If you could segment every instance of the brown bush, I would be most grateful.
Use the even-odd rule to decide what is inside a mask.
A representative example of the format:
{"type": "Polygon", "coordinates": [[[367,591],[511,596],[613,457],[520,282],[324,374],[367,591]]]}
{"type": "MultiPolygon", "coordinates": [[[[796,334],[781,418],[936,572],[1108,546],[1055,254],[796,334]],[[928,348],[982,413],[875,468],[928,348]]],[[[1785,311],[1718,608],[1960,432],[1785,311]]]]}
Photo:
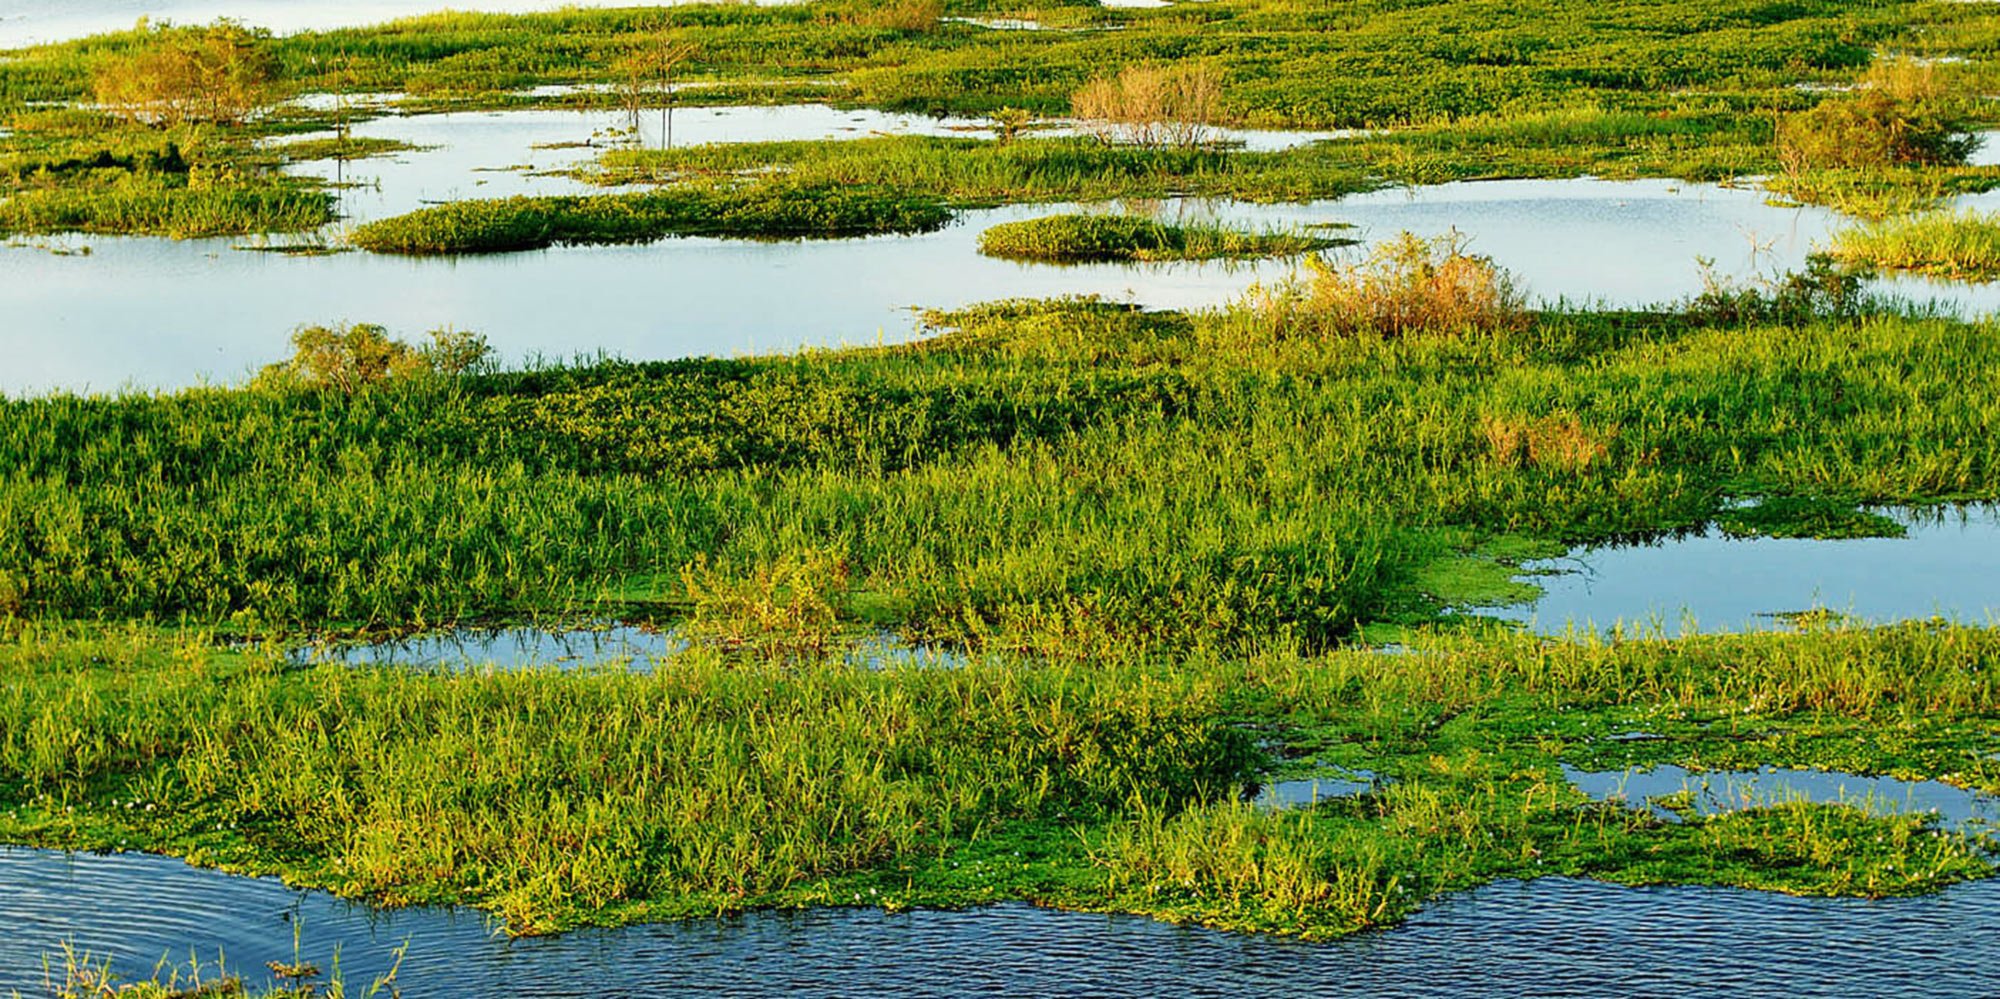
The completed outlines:
{"type": "Polygon", "coordinates": [[[1338,265],[1317,257],[1308,258],[1309,276],[1257,294],[1264,321],[1285,337],[1305,333],[1370,333],[1396,337],[1418,332],[1453,333],[1523,329],[1530,320],[1523,297],[1510,275],[1486,257],[1467,254],[1465,237],[1456,232],[1426,240],[1407,231],[1379,245],[1366,260],[1338,265]]]}
{"type": "Polygon", "coordinates": [[[1125,67],[1116,77],[1098,77],[1072,95],[1072,111],[1099,139],[1156,148],[1198,146],[1210,141],[1221,92],[1221,74],[1208,63],[1185,63],[1174,65],[1133,65],[1125,67]]]}

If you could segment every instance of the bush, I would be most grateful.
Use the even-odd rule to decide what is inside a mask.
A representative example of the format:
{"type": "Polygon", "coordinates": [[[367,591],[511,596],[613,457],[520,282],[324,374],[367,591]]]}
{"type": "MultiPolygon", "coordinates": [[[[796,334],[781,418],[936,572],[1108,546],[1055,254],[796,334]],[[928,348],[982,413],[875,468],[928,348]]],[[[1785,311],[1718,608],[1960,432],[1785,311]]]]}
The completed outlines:
{"type": "Polygon", "coordinates": [[[1860,277],[1837,269],[1829,258],[1817,254],[1809,258],[1806,270],[1741,283],[1715,274],[1711,261],[1702,260],[1704,288],[1683,310],[1693,321],[1711,324],[1761,322],[1799,323],[1817,319],[1851,319],[1870,308],[1870,298],[1862,290],[1860,277]]]}
{"type": "Polygon", "coordinates": [[[348,394],[388,382],[440,375],[455,375],[479,369],[490,356],[490,348],[483,337],[464,331],[443,329],[432,331],[430,344],[420,347],[389,338],[387,328],[372,324],[301,327],[290,339],[296,351],[291,359],[264,368],[255,381],[262,387],[292,387],[325,389],[348,394]]]}
{"type": "Polygon", "coordinates": [[[229,21],[219,21],[203,29],[155,29],[137,51],[104,61],[97,68],[94,81],[97,100],[113,113],[131,120],[167,125],[201,122],[233,124],[243,121],[268,102],[272,63],[260,47],[266,36],[229,21]]]}
{"type": "Polygon", "coordinates": [[[1951,92],[1932,65],[1900,60],[1879,64],[1852,93],[1825,100],[1810,110],[1791,116],[1780,123],[1777,134],[1781,162],[1789,174],[1817,168],[1861,168],[1912,165],[1944,165],[1964,163],[1979,141],[1963,131],[1964,102],[1951,92]]]}
{"type": "Polygon", "coordinates": [[[1310,275],[1273,289],[1253,292],[1252,303],[1281,337],[1302,333],[1370,333],[1395,337],[1417,332],[1450,333],[1517,330],[1531,320],[1513,277],[1486,257],[1466,254],[1467,238],[1455,232],[1428,240],[1406,232],[1378,246],[1364,261],[1338,265],[1317,257],[1306,258],[1310,275]]]}
{"type": "Polygon", "coordinates": [[[1099,138],[1108,143],[1116,141],[1153,148],[1199,146],[1209,141],[1221,91],[1221,72],[1205,62],[1167,66],[1130,64],[1115,77],[1098,77],[1072,95],[1072,110],[1099,138]]]}

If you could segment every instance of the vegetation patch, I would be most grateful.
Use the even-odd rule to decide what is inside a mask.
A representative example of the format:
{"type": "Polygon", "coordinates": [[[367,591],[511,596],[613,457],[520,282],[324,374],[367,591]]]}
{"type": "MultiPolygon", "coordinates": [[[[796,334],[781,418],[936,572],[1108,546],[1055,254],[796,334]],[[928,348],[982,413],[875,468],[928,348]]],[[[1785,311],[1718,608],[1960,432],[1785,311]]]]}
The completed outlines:
{"type": "Polygon", "coordinates": [[[1950,280],[1989,281],[2000,277],[2000,218],[1974,211],[1942,211],[1905,216],[1837,232],[1830,254],[1845,265],[1866,270],[1908,271],[1950,280]]]}
{"type": "Polygon", "coordinates": [[[1995,631],[1929,626],[1653,642],[1551,644],[1535,637],[1421,638],[1409,653],[1059,664],[985,662],[962,669],[855,670],[832,658],[684,653],[649,676],[603,671],[440,674],[331,665],[301,671],[262,651],[221,648],[200,634],[32,623],[0,644],[0,840],[76,849],[143,848],[382,904],[473,904],[503,917],[516,934],[805,904],[962,905],[1018,900],[1324,938],[1397,922],[1432,899],[1498,879],[1560,874],[1621,882],[1737,885],[1809,895],[1904,896],[1995,873],[1991,842],[1941,828],[1932,816],[1873,817],[1858,807],[1785,803],[1663,823],[1646,810],[1595,802],[1566,782],[1564,762],[1631,752],[1699,764],[1715,746],[1770,762],[1943,777],[1966,787],[1994,789],[1995,631]],[[1266,770],[1311,761],[1377,773],[1373,790],[1282,813],[1256,810],[1239,797],[1266,770]],[[1641,744],[1612,738],[1638,726],[1661,737],[1641,744]]]}
{"type": "Polygon", "coordinates": [[[749,188],[688,188],[652,194],[534,197],[453,202],[356,227],[350,238],[355,245],[374,252],[419,255],[486,253],[538,249],[559,245],[591,245],[650,242],[671,236],[717,236],[759,239],[826,238],[932,231],[948,223],[952,214],[935,199],[892,195],[876,190],[758,186],[749,188]]]}
{"type": "Polygon", "coordinates": [[[979,250],[985,255],[1017,260],[1058,263],[1232,259],[1297,255],[1350,242],[1285,232],[1252,233],[1205,225],[1183,225],[1128,215],[1070,214],[996,225],[980,233],[979,250]]]}

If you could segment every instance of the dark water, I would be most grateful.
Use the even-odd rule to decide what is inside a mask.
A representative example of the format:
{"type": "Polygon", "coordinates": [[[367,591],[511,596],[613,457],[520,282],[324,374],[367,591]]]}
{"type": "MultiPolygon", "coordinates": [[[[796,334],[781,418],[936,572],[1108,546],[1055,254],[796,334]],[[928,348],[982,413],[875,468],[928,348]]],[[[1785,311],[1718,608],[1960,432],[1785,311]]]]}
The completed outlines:
{"type": "Polygon", "coordinates": [[[351,995],[388,970],[390,949],[409,941],[397,981],[406,996],[799,995],[1366,996],[1981,996],[2000,991],[2000,882],[1976,882],[1920,899],[1823,901],[1720,888],[1634,889],[1566,879],[1500,883],[1438,904],[1397,929],[1318,944],[1170,926],[1145,919],[1048,911],[1017,904],[962,911],[886,914],[874,909],[814,910],[510,941],[490,934],[479,916],[426,909],[379,915],[271,882],[196,870],[171,860],[133,855],[68,857],[43,851],[0,848],[0,989],[40,994],[40,956],[67,938],[127,969],[149,969],[163,953],[185,960],[191,946],[211,962],[218,948],[260,982],[265,960],[292,960],[294,920],[303,926],[303,956],[327,968],[338,940],[351,995]]]}
{"type": "Polygon", "coordinates": [[[1671,636],[1692,631],[1766,630],[1789,627],[1787,615],[1822,610],[1876,624],[1941,616],[1972,624],[1988,624],[2000,604],[2000,507],[1982,504],[1925,515],[1905,509],[1880,510],[1907,524],[1907,537],[1846,540],[1734,539],[1716,530],[1650,544],[1579,550],[1564,558],[1528,564],[1530,579],[1546,591],[1534,604],[1495,615],[1524,621],[1542,633],[1561,634],[1572,626],[1592,631],[1621,625],[1630,630],[1671,636]]]}
{"type": "Polygon", "coordinates": [[[1689,792],[1691,809],[1698,815],[1715,815],[1754,807],[1798,801],[1849,805],[1880,815],[1929,813],[1937,815],[1943,828],[1972,833],[2000,831],[2000,799],[1933,780],[1910,781],[1889,777],[1866,777],[1841,772],[1767,767],[1756,770],[1695,772],[1672,764],[1642,769],[1590,772],[1564,766],[1564,774],[1571,784],[1597,800],[1622,800],[1636,807],[1647,807],[1662,818],[1678,818],[1671,810],[1647,804],[1648,799],[1689,792]]]}

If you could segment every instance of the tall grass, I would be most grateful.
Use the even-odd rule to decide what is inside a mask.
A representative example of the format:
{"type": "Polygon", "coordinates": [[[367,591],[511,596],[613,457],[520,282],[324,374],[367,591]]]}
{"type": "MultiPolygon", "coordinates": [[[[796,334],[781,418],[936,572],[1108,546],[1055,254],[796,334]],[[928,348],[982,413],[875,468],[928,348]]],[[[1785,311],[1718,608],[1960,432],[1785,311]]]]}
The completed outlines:
{"type": "Polygon", "coordinates": [[[1325,647],[1370,622],[1424,618],[1450,599],[1422,583],[1422,568],[1499,533],[1567,542],[1702,525],[1733,495],[1768,494],[1901,502],[2000,494],[2000,460],[1983,428],[1994,416],[1995,343],[1981,324],[1864,313],[1790,325],[1676,315],[1510,314],[1394,333],[1349,326],[1347,313],[1278,321],[1259,300],[1210,315],[1149,314],[1091,302],[1021,303],[938,319],[954,329],[913,347],[746,360],[597,365],[390,384],[351,394],[209,388],[156,397],[14,399],[0,406],[0,565],[26,613],[225,621],[245,613],[267,624],[402,627],[514,615],[629,613],[673,618],[689,609],[686,568],[717,593],[807,559],[837,560],[848,579],[829,599],[844,627],[866,621],[933,638],[1087,660],[1164,648],[1325,647]]]}
{"type": "Polygon", "coordinates": [[[1985,281],[2000,276],[2000,219],[1974,211],[1943,211],[1904,216],[1841,231],[1835,235],[1830,255],[1848,265],[1861,269],[1909,271],[1947,279],[1985,281]]]}

